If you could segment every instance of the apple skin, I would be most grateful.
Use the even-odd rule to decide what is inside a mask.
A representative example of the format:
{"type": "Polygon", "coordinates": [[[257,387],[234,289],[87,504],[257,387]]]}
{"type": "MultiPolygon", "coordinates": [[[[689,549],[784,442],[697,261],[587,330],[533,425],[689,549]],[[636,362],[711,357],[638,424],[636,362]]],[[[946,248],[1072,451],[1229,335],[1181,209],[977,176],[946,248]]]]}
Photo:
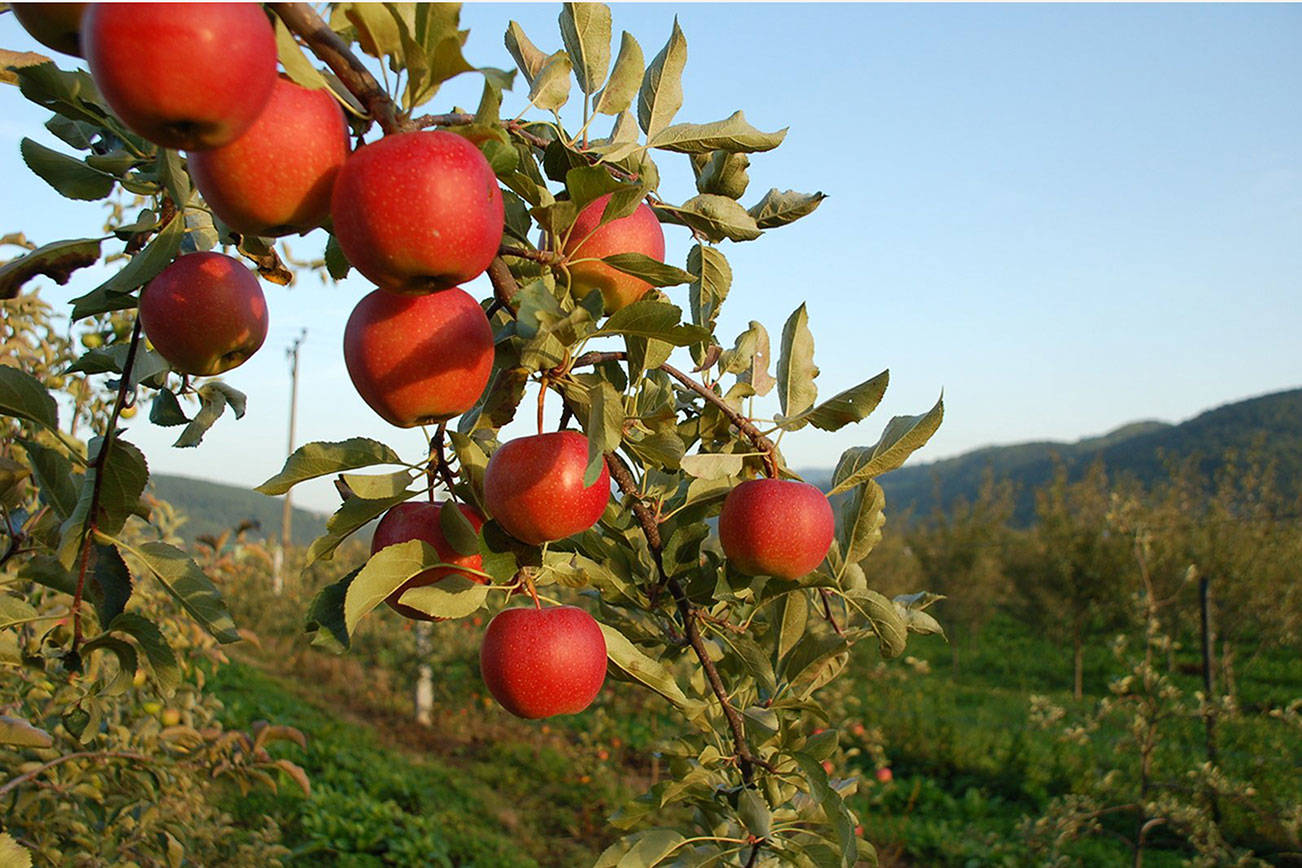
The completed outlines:
{"type": "MultiPolygon", "coordinates": [[[[424,541],[436,549],[441,562],[476,570],[482,570],[482,556],[478,554],[464,555],[456,551],[445,538],[439,524],[440,511],[446,504],[414,501],[409,501],[391,507],[378,522],[371,541],[371,555],[375,554],[387,546],[416,539],[424,541]]],[[[480,584],[488,584],[488,579],[475,573],[461,572],[445,566],[425,571],[410,579],[391,594],[385,602],[402,616],[415,620],[436,621],[442,620],[398,602],[403,593],[409,589],[433,584],[451,575],[458,575],[480,584]]],[[[485,520],[473,507],[455,505],[478,532],[485,520]]]]}
{"type": "Polygon", "coordinates": [[[45,46],[65,54],[77,57],[83,56],[80,44],[81,20],[88,3],[40,2],[19,2],[10,4],[10,8],[17,20],[32,37],[45,46]]]}
{"type": "Polygon", "coordinates": [[[582,298],[594,289],[602,290],[606,313],[612,313],[636,301],[651,288],[651,284],[596,260],[609,255],[632,252],[641,253],[662,262],[665,256],[665,241],[662,227],[650,207],[642,203],[628,216],[600,225],[602,214],[612,194],[605,194],[584,207],[575,220],[563,249],[566,258],[593,258],[594,261],[576,263],[569,266],[572,291],[576,298],[582,298]]]}
{"type": "Polygon", "coordinates": [[[329,215],[333,182],[349,151],[348,134],[343,112],[328,89],[311,90],[277,78],[265,109],[251,127],[235,140],[219,148],[197,151],[188,156],[188,164],[196,186],[217,217],[237,232],[261,236],[276,236],[308,231],[322,224],[329,215]]]}
{"type": "Polygon", "coordinates": [[[352,266],[377,285],[394,292],[419,294],[467,282],[485,271],[500,247],[504,223],[504,205],[494,172],[479,150],[463,137],[444,131],[418,131],[391,135],[357,149],[347,159],[335,182],[331,210],[335,237],[352,266]]]}
{"type": "Polygon", "coordinates": [[[268,331],[268,312],[264,295],[254,274],[239,261],[220,253],[200,252],[181,256],[150,281],[140,295],[139,316],[144,332],[154,347],[177,372],[203,376],[211,376],[235,368],[249,358],[262,345],[268,331]]]}
{"type": "Polygon", "coordinates": [[[571,605],[540,608],[513,608],[500,611],[487,626],[480,649],[481,674],[486,687],[503,708],[520,718],[535,719],[580,712],[588,707],[600,692],[607,671],[605,639],[598,624],[587,612],[571,605]]]}
{"type": "Polygon", "coordinates": [[[268,102],[276,79],[277,56],[274,33],[259,3],[92,3],[83,18],[82,44],[93,79],[112,110],[130,129],[161,147],[194,150],[219,147],[234,140],[252,125],[268,102]]]}
{"type": "Polygon", "coordinates": [[[826,556],[834,535],[835,523],[830,501],[816,486],[794,480],[756,479],[743,482],[730,491],[724,501],[718,527],[720,542],[726,556],[739,571],[752,575],[768,575],[785,579],[798,579],[816,568],[826,556]]]}
{"type": "Polygon", "coordinates": [[[587,488],[583,483],[588,457],[588,438],[579,432],[562,431],[519,438],[502,445],[490,458],[484,474],[484,505],[491,516],[514,538],[533,545],[565,538],[591,528],[601,516],[610,498],[610,483],[608,469],[603,464],[598,480],[587,488]]]}
{"type": "Polygon", "coordinates": [[[444,421],[469,410],[481,396],[491,373],[494,354],[492,329],[479,303],[458,287],[420,296],[404,296],[377,289],[360,300],[345,326],[343,345],[346,367],[357,392],[374,411],[391,424],[403,428],[444,421]]]}

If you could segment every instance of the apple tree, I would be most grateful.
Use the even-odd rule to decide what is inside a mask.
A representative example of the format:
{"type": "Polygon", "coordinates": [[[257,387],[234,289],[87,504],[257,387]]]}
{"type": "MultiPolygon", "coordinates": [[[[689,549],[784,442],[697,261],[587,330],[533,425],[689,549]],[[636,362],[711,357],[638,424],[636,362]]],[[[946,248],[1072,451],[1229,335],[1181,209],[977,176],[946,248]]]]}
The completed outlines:
{"type": "Polygon", "coordinates": [[[275,496],[310,478],[335,477],[343,498],[307,561],[333,559],[342,541],[379,519],[369,559],[319,593],[304,616],[314,643],[342,651],[363,617],[458,619],[493,612],[480,657],[486,685],[506,709],[527,718],[582,711],[610,676],[660,696],[682,724],[661,749],[671,774],[610,819],[626,835],[599,857],[598,865],[721,864],[847,865],[874,858],[844,800],[858,781],[836,774],[837,722],[819,702],[819,690],[844,674],[854,644],[872,639],[886,658],[902,653],[908,632],[939,633],[928,592],[889,599],[869,586],[860,564],[883,533],[885,499],[876,477],[901,465],[939,426],[944,408],[890,420],[873,443],[845,451],[826,494],[798,479],[776,443],[783,431],[839,429],[867,418],[887,389],[886,371],[819,401],[813,337],[804,303],[783,324],[771,373],[771,334],[757,321],[731,340],[716,334],[721,306],[744,303],[748,287],[735,286],[726,251],[814,213],[824,196],[784,190],[748,196],[750,158],[780,146],[786,132],[755,129],[741,112],[701,123],[679,119],[688,41],[679,26],[651,59],[627,31],[614,44],[611,11],[598,4],[564,4],[556,50],[542,50],[512,21],[503,37],[515,70],[473,66],[455,5],[334,3],[326,21],[308,4],[92,5],[78,24],[89,71],[7,51],[5,78],[54,115],[45,126],[67,146],[57,151],[24,139],[24,162],[64,197],[112,203],[108,237],[50,242],[0,267],[0,296],[13,297],[38,274],[64,283],[74,270],[105,260],[122,264],[106,282],[72,301],[72,320],[130,322],[83,355],[71,370],[107,377],[113,400],[85,449],[60,428],[52,383],[19,366],[0,366],[0,410],[11,420],[4,447],[36,482],[32,511],[6,516],[8,554],[22,561],[15,588],[50,587],[70,596],[66,630],[44,635],[45,652],[76,672],[91,646],[124,655],[122,612],[137,580],[155,582],[221,642],[240,638],[216,587],[183,550],[125,534],[149,478],[144,456],[119,431],[121,415],[148,399],[152,423],[182,428],[177,446],[193,445],[229,409],[241,416],[245,397],[214,374],[236,367],[265,335],[265,305],[226,260],[246,259],[265,282],[288,282],[276,237],[326,226],[321,267],[338,280],[354,269],[378,288],[360,300],[345,329],[344,356],[354,388],[391,425],[426,428],[429,451],[410,456],[366,437],[303,445],[260,490],[275,496]],[[474,112],[433,109],[441,83],[459,74],[483,77],[482,95],[474,112]],[[687,159],[696,189],[665,190],[656,161],[687,159]],[[537,435],[507,439],[501,430],[536,401],[537,435]],[[681,264],[666,263],[665,228],[693,242],[681,264]],[[527,92],[527,111],[502,117],[504,91],[527,92]],[[493,295],[477,300],[459,287],[486,272],[493,295]],[[561,410],[559,430],[544,431],[545,403],[561,410]]]}

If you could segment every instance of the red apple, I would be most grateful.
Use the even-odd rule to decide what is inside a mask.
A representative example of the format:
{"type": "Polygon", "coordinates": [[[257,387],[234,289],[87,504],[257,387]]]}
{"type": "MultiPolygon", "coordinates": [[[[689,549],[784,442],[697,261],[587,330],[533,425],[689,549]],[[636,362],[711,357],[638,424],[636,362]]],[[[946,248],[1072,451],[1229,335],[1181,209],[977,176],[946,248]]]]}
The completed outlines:
{"type": "Polygon", "coordinates": [[[116,115],[133,131],[163,147],[190,150],[219,147],[232,141],[251,126],[266,105],[276,80],[277,52],[273,30],[259,3],[92,3],[83,18],[82,43],[94,82],[116,115]]]}
{"type": "MultiPolygon", "coordinates": [[[[416,539],[424,541],[435,548],[442,562],[475,570],[482,569],[482,558],[478,553],[467,555],[457,552],[445,538],[439,523],[440,511],[446,504],[414,501],[409,501],[397,505],[388,510],[377,524],[371,543],[371,553],[375,554],[387,546],[416,539]]],[[[425,571],[410,579],[386,598],[386,603],[401,615],[416,620],[442,620],[398,602],[403,593],[409,589],[433,584],[451,575],[458,575],[481,584],[487,584],[489,579],[476,573],[458,571],[450,567],[437,567],[425,571]]],[[[477,531],[485,521],[476,509],[456,503],[456,507],[477,531]]]]}
{"type": "Polygon", "coordinates": [[[37,2],[18,2],[10,4],[10,8],[18,21],[27,32],[40,43],[59,52],[78,57],[82,56],[80,44],[81,18],[89,3],[37,2]]]}
{"type": "Polygon", "coordinates": [[[876,780],[884,784],[893,781],[893,771],[888,767],[883,767],[876,770],[875,774],[876,780]]]}
{"type": "Polygon", "coordinates": [[[665,255],[665,242],[662,228],[653,211],[644,203],[639,204],[631,215],[600,225],[601,218],[611,193],[595,199],[581,211],[573,224],[563,250],[568,259],[592,259],[569,265],[571,286],[576,298],[581,298],[594,289],[601,289],[607,313],[613,312],[638,300],[652,286],[648,282],[622,272],[599,260],[603,257],[622,253],[637,252],[663,262],[665,255]]]}
{"type": "Polygon", "coordinates": [[[266,107],[256,121],[239,138],[219,148],[194,152],[187,159],[196,186],[217,217],[237,232],[262,236],[275,236],[308,231],[320,225],[329,215],[331,193],[335,177],[348,154],[348,133],[343,113],[328,89],[311,90],[278,78],[266,107]]]}
{"type": "Polygon", "coordinates": [[[583,486],[588,457],[588,439],[582,434],[573,430],[517,438],[501,446],[490,458],[484,476],[484,503],[489,513],[511,536],[533,545],[564,538],[591,528],[601,516],[610,497],[610,482],[607,468],[603,465],[598,479],[592,486],[583,486]]]}
{"type": "Polygon", "coordinates": [[[503,610],[493,618],[485,632],[480,651],[481,674],[486,687],[505,709],[518,717],[533,719],[580,712],[589,706],[599,693],[606,674],[606,644],[598,623],[583,610],[572,606],[514,608],[503,610]]]}
{"type": "Polygon", "coordinates": [[[267,305],[258,281],[252,272],[236,259],[216,252],[201,252],[182,256],[168,266],[142,289],[139,302],[139,316],[144,332],[154,347],[176,371],[192,375],[211,376],[238,367],[262,345],[268,330],[267,305]]]}
{"type": "Polygon", "coordinates": [[[356,269],[379,286],[394,292],[422,293],[463,283],[484,272],[499,249],[503,230],[503,202],[493,170],[478,149],[466,139],[445,131],[419,131],[386,136],[351,153],[336,179],[331,208],[334,232],[344,254],[356,269]]]}
{"type": "Polygon", "coordinates": [[[834,517],[828,498],[816,487],[799,481],[768,479],[757,479],[743,482],[730,491],[724,501],[718,527],[720,542],[726,556],[739,571],[753,575],[768,575],[785,579],[798,579],[814,569],[825,559],[834,535],[834,517]]]}
{"type": "Polygon", "coordinates": [[[396,427],[410,427],[447,420],[470,409],[482,394],[491,372],[494,353],[492,330],[480,304],[458,287],[420,296],[403,296],[376,289],[362,299],[351,314],[345,328],[343,347],[346,366],[357,392],[376,413],[396,427]]]}

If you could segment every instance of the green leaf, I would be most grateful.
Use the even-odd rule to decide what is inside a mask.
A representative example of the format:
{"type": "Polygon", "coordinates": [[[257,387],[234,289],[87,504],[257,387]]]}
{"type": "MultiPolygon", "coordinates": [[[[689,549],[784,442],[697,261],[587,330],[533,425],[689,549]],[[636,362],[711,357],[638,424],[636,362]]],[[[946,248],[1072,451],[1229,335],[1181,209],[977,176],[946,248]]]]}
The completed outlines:
{"type": "Polygon", "coordinates": [[[760,793],[755,789],[745,788],[738,795],[738,814],[744,826],[751,835],[762,838],[767,837],[771,830],[772,816],[769,806],[760,793]]]}
{"type": "Polygon", "coordinates": [[[132,592],[132,582],[130,572],[118,551],[110,545],[96,544],[91,548],[89,580],[86,587],[87,595],[94,605],[99,622],[102,627],[109,624],[123,612],[132,592]]]}
{"type": "Polygon", "coordinates": [[[58,410],[54,398],[36,378],[15,367],[0,364],[0,414],[31,421],[52,430],[58,430],[58,410]]]}
{"type": "Polygon", "coordinates": [[[625,31],[621,35],[621,46],[606,86],[596,98],[595,113],[611,115],[619,115],[627,110],[635,97],[644,72],[644,56],[640,46],[632,35],[625,31]]]}
{"type": "Polygon", "coordinates": [[[24,137],[20,143],[20,151],[24,162],[32,171],[64,197],[77,200],[93,201],[107,197],[117,182],[112,176],[94,169],[81,160],[46,147],[24,137]]]}
{"type": "Polygon", "coordinates": [[[744,465],[744,457],[739,455],[710,453],[704,454],[685,455],[680,462],[680,466],[684,473],[696,478],[705,479],[717,479],[736,476],[740,474],[744,465]]]}
{"type": "Polygon", "coordinates": [[[184,203],[189,201],[191,192],[191,180],[186,170],[184,161],[179,152],[171,149],[160,148],[157,153],[156,170],[160,181],[175,203],[184,203]]]}
{"type": "MultiPolygon", "coordinates": [[[[32,868],[31,852],[21,845],[6,832],[0,832],[0,863],[11,868],[32,868]]],[[[0,731],[4,727],[5,723],[14,718],[0,718],[0,731]]],[[[46,741],[41,744],[31,746],[44,747],[49,747],[53,741],[46,741]]],[[[47,733],[44,738],[50,739],[47,733]]]]}
{"type": "Polygon", "coordinates": [[[386,9],[384,4],[374,3],[350,3],[345,6],[345,15],[356,31],[358,44],[367,55],[384,60],[389,54],[401,59],[404,55],[404,45],[399,21],[386,9]]]}
{"type": "MultiPolygon", "coordinates": [[[[630,186],[615,179],[605,167],[586,164],[569,169],[565,174],[565,186],[576,209],[581,210],[591,202],[608,193],[614,194],[630,186]]],[[[641,187],[634,187],[639,199],[642,192],[641,187]]],[[[603,223],[607,221],[603,210],[603,223]]]]}
{"type": "Polygon", "coordinates": [[[869,589],[846,591],[847,599],[862,611],[879,640],[881,657],[888,659],[896,657],[905,650],[907,639],[907,624],[898,607],[890,600],[880,593],[869,589]]]}
{"type": "Polygon", "coordinates": [[[19,443],[27,454],[28,463],[39,490],[41,501],[50,507],[61,521],[75,510],[79,494],[79,476],[75,475],[72,463],[66,456],[57,450],[32,441],[18,439],[19,443]]]}
{"type": "Polygon", "coordinates": [[[564,47],[575,63],[574,73],[583,94],[591,94],[600,89],[605,82],[610,63],[611,15],[609,8],[602,3],[564,3],[558,20],[564,47]]]}
{"type": "Polygon", "coordinates": [[[184,220],[179,213],[150,242],[110,279],[89,293],[73,300],[72,320],[77,320],[97,314],[135,307],[136,299],[129,294],[155,277],[175,259],[179,251],[185,228],[184,220]]]}
{"type": "Polygon", "coordinates": [[[175,394],[166,389],[158,392],[151,404],[149,419],[151,423],[164,427],[171,427],[188,423],[189,419],[185,414],[175,394]]]}
{"type": "Polygon", "coordinates": [[[314,540],[309,549],[306,563],[310,565],[318,560],[328,560],[332,558],[334,550],[350,535],[392,507],[409,499],[418,493],[413,491],[400,491],[389,497],[374,499],[348,497],[327,521],[327,532],[314,540]]]}
{"type": "Polygon", "coordinates": [[[209,578],[185,552],[163,542],[146,542],[137,547],[128,546],[120,540],[113,540],[118,547],[139,559],[141,563],[164,587],[184,609],[221,643],[232,643],[241,640],[235,624],[218,590],[209,578]]]}
{"type": "Polygon", "coordinates": [[[479,534],[458,505],[451,501],[444,501],[439,510],[439,525],[444,538],[455,552],[464,556],[477,554],[479,550],[479,534]]]}
{"type": "Polygon", "coordinates": [[[808,316],[804,303],[788,319],[783,328],[780,354],[777,366],[777,378],[782,415],[789,418],[800,415],[813,406],[818,392],[814,380],[820,373],[813,361],[814,344],[812,335],[808,327],[808,316]]]}
{"type": "Polygon", "coordinates": [[[274,17],[275,34],[278,58],[285,72],[294,83],[309,89],[320,89],[328,87],[325,79],[306,56],[280,17],[274,17]]]}
{"type": "Polygon", "coordinates": [[[638,336],[663,340],[675,346],[684,346],[705,339],[709,334],[697,326],[681,324],[681,309],[669,303],[642,299],[615,312],[593,336],[602,336],[618,334],[638,336]]]}
{"type": "Polygon", "coordinates": [[[665,858],[687,841],[679,832],[669,829],[651,829],[631,834],[611,845],[599,857],[593,868],[651,868],[662,863],[665,858]]]}
{"type": "MultiPolygon", "coordinates": [[[[23,719],[9,716],[0,716],[0,744],[41,749],[49,748],[54,744],[50,734],[23,719]]],[[[0,856],[5,855],[4,838],[8,838],[7,834],[0,838],[0,856]]],[[[5,862],[2,864],[21,864],[21,858],[14,863],[5,862]]],[[[30,866],[30,858],[28,854],[26,864],[30,866]]]]}
{"type": "Polygon", "coordinates": [[[843,798],[831,787],[826,773],[818,760],[799,752],[792,754],[810,787],[810,793],[816,802],[821,806],[828,821],[835,829],[839,846],[840,865],[844,868],[851,868],[855,863],[857,855],[857,846],[853,820],[843,798]]]}
{"type": "Polygon", "coordinates": [[[698,244],[692,247],[687,257],[687,270],[692,277],[689,290],[689,305],[693,323],[713,331],[720,309],[729,292],[732,281],[732,270],[724,254],[715,247],[698,244]]]}
{"type": "Polygon", "coordinates": [[[664,214],[672,222],[682,223],[703,233],[710,242],[717,243],[725,239],[736,241],[754,240],[762,234],[754,219],[740,204],[728,197],[715,194],[699,194],[678,206],[660,205],[654,209],[659,214],[664,214]]]}
{"type": "Polygon", "coordinates": [[[749,183],[749,176],[747,170],[750,164],[749,158],[744,154],[731,153],[722,149],[711,153],[708,157],[702,156],[692,158],[694,167],[699,169],[696,179],[696,185],[699,192],[722,195],[738,201],[744,195],[749,183]]]}
{"type": "Polygon", "coordinates": [[[39,619],[39,614],[36,609],[24,600],[5,592],[0,592],[0,630],[1,630],[39,619]]]}
{"type": "Polygon", "coordinates": [[[344,650],[350,646],[350,638],[345,623],[344,606],[348,588],[362,569],[359,568],[350,572],[338,581],[323,588],[313,599],[310,605],[305,628],[308,633],[315,633],[323,629],[313,641],[313,645],[328,645],[330,639],[344,650]]]}
{"type": "Polygon", "coordinates": [[[300,447],[288,458],[284,467],[280,473],[258,486],[255,490],[267,495],[279,495],[288,492],[295,484],[310,479],[354,469],[381,464],[403,464],[400,458],[390,447],[369,438],[353,438],[335,442],[313,442],[300,447]]]}
{"type": "Polygon", "coordinates": [[[478,583],[460,574],[451,574],[434,584],[410,589],[398,599],[401,604],[412,607],[432,617],[447,619],[459,619],[470,615],[482,608],[491,589],[490,585],[478,583]]]}
{"type": "Polygon", "coordinates": [[[665,127],[648,139],[648,147],[688,154],[705,154],[719,150],[735,153],[748,153],[768,151],[781,144],[786,134],[786,128],[772,133],[764,133],[747,123],[743,111],[737,111],[724,120],[702,124],[683,123],[665,127]]]}
{"type": "Polygon", "coordinates": [[[49,62],[16,69],[21,94],[30,101],[72,120],[85,122],[98,127],[107,126],[117,132],[120,126],[108,113],[102,102],[89,73],[83,70],[59,70],[53,62],[49,62]]]}
{"type": "Polygon", "coordinates": [[[760,229],[768,229],[786,225],[813,212],[826,197],[823,193],[804,194],[789,190],[780,192],[774,187],[754,206],[748,211],[760,229]]]}
{"type": "Polygon", "coordinates": [[[513,20],[509,22],[505,37],[505,46],[524,75],[527,83],[532,86],[535,78],[547,63],[548,56],[534,45],[525,34],[520,25],[513,20]]]}
{"type": "Polygon", "coordinates": [[[681,79],[687,58],[687,43],[676,17],[669,40],[647,68],[639,91],[637,113],[640,127],[649,137],[653,137],[670,123],[682,104],[683,96],[681,79]]]}
{"type": "Polygon", "coordinates": [[[688,272],[666,264],[645,254],[636,252],[626,252],[602,257],[602,261],[621,272],[632,275],[657,287],[672,286],[691,282],[694,276],[688,272]]]}
{"type": "Polygon", "coordinates": [[[597,387],[589,390],[589,411],[585,431],[588,441],[588,455],[584,478],[584,486],[589,487],[597,483],[604,465],[605,453],[615,451],[621,441],[625,414],[622,397],[610,383],[603,381],[597,387]]]}
{"type": "Polygon", "coordinates": [[[113,679],[100,692],[101,697],[119,696],[132,686],[134,675],[138,667],[138,657],[135,647],[124,641],[108,635],[100,635],[85,643],[81,650],[84,659],[88,659],[92,651],[105,650],[117,657],[118,669],[113,679]]]}
{"type": "Polygon", "coordinates": [[[945,637],[943,628],[937,620],[924,610],[935,602],[946,598],[942,595],[926,592],[912,594],[895,596],[892,601],[896,608],[904,619],[908,631],[925,635],[938,634],[945,637]]]}
{"type": "Polygon", "coordinates": [[[599,624],[604,636],[609,660],[624,675],[639,682],[665,698],[680,709],[692,707],[695,703],[687,698],[669,671],[659,662],[646,655],[614,627],[604,624],[599,624]]]}
{"type": "MultiPolygon", "coordinates": [[[[351,636],[361,618],[371,611],[409,579],[424,571],[442,563],[437,551],[430,545],[420,540],[412,540],[386,547],[372,556],[358,573],[348,587],[344,603],[344,622],[347,633],[351,636]]],[[[438,584],[450,583],[449,588],[456,589],[457,603],[443,599],[450,594],[416,595],[414,601],[424,600],[426,604],[453,605],[476,603],[471,612],[484,602],[480,591],[461,587],[460,582],[480,588],[486,593],[487,586],[479,585],[461,577],[450,576],[438,584]]]]}
{"type": "Polygon", "coordinates": [[[897,416],[889,422],[877,444],[872,447],[853,447],[842,454],[833,475],[833,487],[829,495],[841,493],[865,481],[901,466],[913,452],[925,444],[938,428],[943,418],[943,396],[927,413],[916,416],[897,416]]]}
{"type": "Polygon", "coordinates": [[[781,661],[804,635],[807,627],[809,607],[806,593],[800,589],[787,594],[782,598],[780,614],[777,620],[778,632],[777,660],[781,661]]]}
{"type": "Polygon", "coordinates": [[[100,256],[100,239],[74,239],[44,245],[0,266],[0,298],[15,298],[26,282],[37,276],[47,276],[60,285],[66,285],[72,273],[77,270],[95,264],[100,256]]]}
{"type": "Polygon", "coordinates": [[[807,423],[823,430],[835,431],[846,425],[866,418],[879,404],[889,384],[889,371],[884,371],[875,377],[839,393],[826,401],[794,417],[778,419],[778,425],[786,430],[797,430],[807,423]]]}
{"type": "Polygon", "coordinates": [[[237,418],[242,418],[245,410],[246,395],[220,381],[207,382],[196,391],[202,403],[200,409],[186,427],[173,445],[178,448],[198,445],[207,431],[221,416],[228,405],[232,408],[237,418]]]}
{"type": "Polygon", "coordinates": [[[572,67],[571,58],[563,51],[558,51],[549,57],[546,63],[533,80],[529,94],[529,103],[544,111],[558,111],[568,101],[572,67]]]}
{"type": "Polygon", "coordinates": [[[177,656],[158,626],[151,621],[137,614],[128,612],[119,615],[108,625],[108,629],[122,632],[132,637],[144,653],[162,693],[169,697],[181,682],[181,671],[177,656]]]}
{"type": "Polygon", "coordinates": [[[845,563],[858,563],[867,557],[882,535],[882,528],[885,522],[885,496],[881,488],[875,481],[870,479],[852,490],[849,497],[842,502],[838,510],[837,538],[840,543],[845,563]]]}
{"type": "Polygon", "coordinates": [[[370,500],[387,499],[405,493],[413,478],[412,470],[400,470],[391,473],[376,475],[350,474],[342,474],[343,481],[357,497],[370,500]]]}
{"type": "Polygon", "coordinates": [[[766,396],[777,382],[767,371],[770,357],[770,340],[766,329],[759,322],[751,321],[747,331],[739,335],[732,349],[724,352],[719,359],[722,372],[736,374],[738,383],[748,385],[757,396],[766,396]]]}
{"type": "Polygon", "coordinates": [[[328,273],[333,280],[340,281],[346,277],[351,267],[334,234],[329,234],[324,255],[325,265],[328,273]]]}
{"type": "MultiPolygon", "coordinates": [[[[148,479],[148,470],[144,455],[133,444],[115,437],[101,469],[90,466],[83,477],[77,502],[72,512],[62,525],[59,557],[65,567],[71,568],[80,551],[88,525],[93,517],[95,529],[111,536],[119,532],[137,505],[148,479]],[[98,478],[98,514],[92,517],[89,513],[98,478]]],[[[104,443],[103,438],[96,438],[90,442],[90,455],[93,463],[104,443]]]]}

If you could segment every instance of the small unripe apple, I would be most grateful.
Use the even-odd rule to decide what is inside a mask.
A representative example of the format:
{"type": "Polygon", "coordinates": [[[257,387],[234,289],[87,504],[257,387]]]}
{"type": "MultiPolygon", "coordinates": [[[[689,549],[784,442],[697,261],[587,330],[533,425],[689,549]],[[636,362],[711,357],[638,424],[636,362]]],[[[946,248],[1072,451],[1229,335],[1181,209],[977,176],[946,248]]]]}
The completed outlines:
{"type": "Polygon", "coordinates": [[[172,708],[167,708],[162,711],[160,717],[161,723],[165,726],[175,726],[179,724],[181,720],[181,713],[178,709],[172,708]]]}
{"type": "Polygon", "coordinates": [[[730,491],[724,501],[718,525],[720,543],[726,556],[739,571],[752,575],[768,575],[785,579],[798,579],[815,569],[826,557],[834,535],[835,525],[833,513],[827,497],[815,486],[794,480],[757,479],[743,482],[730,491]]]}
{"type": "Polygon", "coordinates": [[[178,373],[211,376],[239,366],[262,345],[268,330],[267,304],[257,279],[249,269],[233,258],[214,252],[201,252],[181,256],[158,275],[142,290],[139,303],[139,316],[144,330],[153,346],[178,373]]]}
{"type": "Polygon", "coordinates": [[[652,285],[600,261],[601,257],[630,252],[641,253],[662,262],[665,256],[665,242],[662,228],[653,211],[644,203],[640,203],[631,215],[600,225],[601,217],[612,193],[597,198],[581,211],[573,224],[563,250],[568,260],[591,259],[569,265],[571,286],[576,298],[581,298],[594,289],[601,289],[608,314],[637,301],[652,285]]]}
{"type": "Polygon", "coordinates": [[[470,409],[481,396],[491,373],[494,353],[492,330],[481,306],[463,290],[453,287],[423,296],[404,296],[377,289],[363,298],[352,312],[345,327],[343,346],[346,367],[357,392],[378,415],[397,427],[408,427],[444,421],[470,409]]]}
{"type": "Polygon", "coordinates": [[[347,159],[336,180],[331,205],[334,233],[349,262],[362,274],[381,287],[394,292],[423,293],[464,283],[484,272],[499,249],[503,231],[503,201],[494,172],[479,150],[463,137],[444,131],[419,131],[390,135],[356,150],[347,159]]]}
{"type": "Polygon", "coordinates": [[[238,233],[273,237],[313,229],[328,218],[333,182],[348,153],[348,132],[342,111],[328,89],[310,90],[283,79],[277,79],[265,109],[249,129],[226,146],[191,153],[187,161],[196,186],[217,217],[238,233]]]}
{"type": "Polygon", "coordinates": [[[83,19],[82,44],[93,79],[111,109],[131,130],[162,147],[191,150],[219,147],[233,140],[251,126],[267,103],[276,79],[277,54],[274,33],[260,4],[195,2],[149,3],[91,3],[83,19]]]}
{"type": "MultiPolygon", "coordinates": [[[[482,570],[482,556],[477,553],[467,555],[457,552],[446,539],[440,527],[440,513],[446,504],[409,501],[397,505],[388,510],[377,524],[371,543],[371,553],[375,554],[387,546],[412,540],[421,540],[433,546],[442,562],[475,570],[482,570]]],[[[450,567],[436,567],[418,574],[403,584],[386,599],[386,603],[401,615],[414,620],[442,620],[398,602],[403,593],[409,589],[433,584],[451,575],[458,575],[480,584],[487,584],[489,579],[476,573],[459,571],[450,567]]],[[[485,520],[473,507],[455,504],[477,532],[485,520]]]]}
{"type": "Polygon", "coordinates": [[[591,486],[583,485],[588,458],[588,438],[579,432],[562,431],[518,438],[503,445],[491,456],[484,474],[484,504],[491,516],[510,534],[521,541],[535,545],[564,538],[591,528],[600,518],[610,497],[609,473],[603,463],[598,480],[591,486]]]}
{"type": "Polygon", "coordinates": [[[80,42],[81,20],[88,3],[46,2],[18,2],[10,4],[10,8],[17,20],[28,33],[40,43],[62,53],[78,57],[82,56],[80,42]]]}
{"type": "Polygon", "coordinates": [[[485,685],[502,707],[519,718],[536,719],[580,712],[589,706],[599,693],[606,675],[606,644],[598,623],[584,610],[571,606],[503,609],[486,628],[480,651],[481,672],[485,685]]]}

